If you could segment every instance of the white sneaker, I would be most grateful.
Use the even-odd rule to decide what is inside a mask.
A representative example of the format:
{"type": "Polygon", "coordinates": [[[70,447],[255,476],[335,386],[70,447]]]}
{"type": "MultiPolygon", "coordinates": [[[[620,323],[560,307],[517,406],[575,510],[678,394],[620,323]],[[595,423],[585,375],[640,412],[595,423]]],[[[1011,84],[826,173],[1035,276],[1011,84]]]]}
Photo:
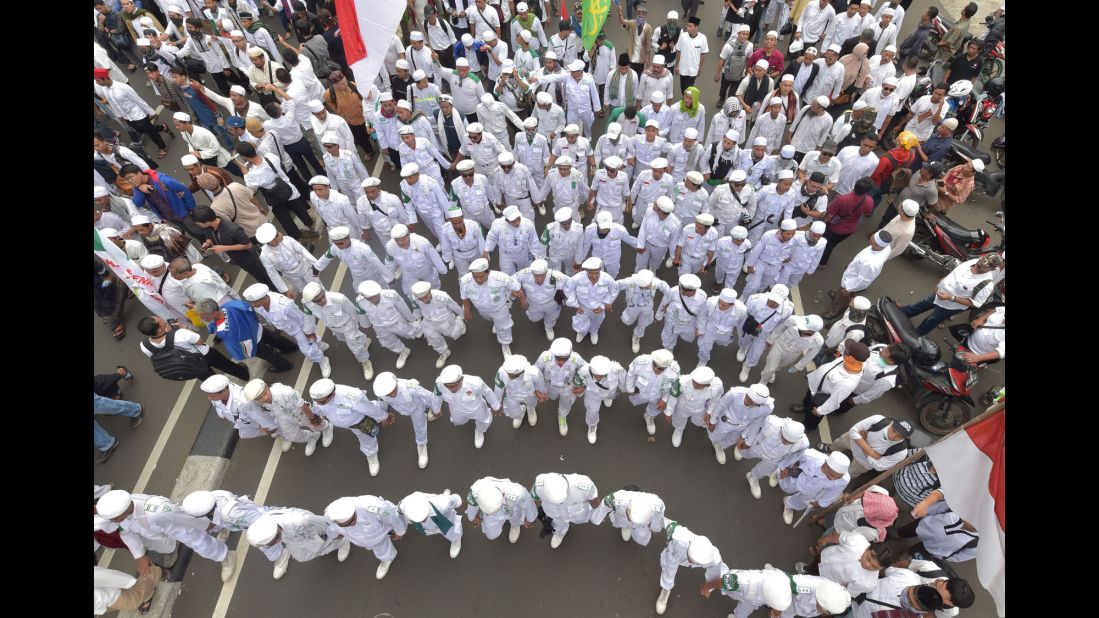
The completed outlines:
{"type": "Polygon", "coordinates": [[[501,347],[503,355],[506,361],[506,358],[512,355],[509,344],[502,344],[501,347]]]}
{"type": "Polygon", "coordinates": [[[597,425],[588,425],[587,439],[590,445],[595,445],[597,441],[597,425]]]}
{"type": "Polygon", "coordinates": [[[227,582],[231,579],[236,567],[235,560],[235,552],[229,551],[221,564],[221,579],[223,582],[227,582]]]}
{"type": "Polygon", "coordinates": [[[483,432],[479,430],[475,430],[474,443],[475,448],[478,449],[482,448],[484,441],[485,436],[483,432]]]}
{"type": "Polygon", "coordinates": [[[640,338],[636,337],[632,337],[632,350],[635,354],[639,353],[640,349],[640,338]]]}
{"type": "Polygon", "coordinates": [[[622,540],[626,542],[630,541],[632,536],[632,532],[630,528],[626,527],[620,528],[621,536],[622,540]]]}
{"type": "Polygon", "coordinates": [[[582,342],[585,335],[581,333],[577,333],[575,340],[578,343],[582,342]]]}
{"type": "Polygon", "coordinates": [[[674,261],[674,257],[670,256],[665,260],[664,265],[666,268],[670,268],[674,261]]]}
{"type": "Polygon", "coordinates": [[[746,356],[746,351],[742,349],[737,351],[736,355],[736,359],[738,362],[742,362],[745,360],[746,356]]]}
{"type": "Polygon", "coordinates": [[[447,360],[451,354],[451,352],[448,348],[448,350],[438,356],[437,360],[435,364],[436,368],[439,369],[443,368],[445,365],[447,360]]]}
{"type": "Polygon", "coordinates": [[[351,550],[351,543],[349,539],[345,538],[341,544],[338,549],[337,556],[338,561],[341,562],[345,561],[349,555],[351,550]]]}
{"type": "Polygon", "coordinates": [[[394,278],[397,279],[401,278],[402,274],[402,272],[400,267],[399,265],[394,267],[394,278]]]}
{"type": "Polygon", "coordinates": [[[726,456],[724,450],[719,446],[715,443],[713,445],[715,453],[715,457],[718,463],[722,465],[726,464],[726,456]]]}
{"type": "Polygon", "coordinates": [[[407,348],[400,353],[396,361],[395,366],[398,370],[403,368],[407,360],[411,353],[411,349],[407,348]]]}
{"type": "Polygon", "coordinates": [[[537,208],[539,215],[543,216],[546,215],[546,209],[544,205],[545,204],[540,204],[537,208]]]}
{"type": "Polygon", "coordinates": [[[793,516],[794,514],[792,510],[784,505],[783,515],[782,515],[784,523],[788,525],[792,525],[793,521],[793,516]]]}
{"type": "Polygon", "coordinates": [[[636,230],[640,228],[640,223],[636,221],[633,221],[630,228],[636,230]]]}
{"type": "Polygon", "coordinates": [[[745,383],[749,376],[750,371],[751,367],[744,366],[738,375],[738,379],[740,383],[745,383]]]}
{"type": "Polygon", "coordinates": [[[604,399],[603,402],[604,407],[609,408],[613,405],[613,399],[609,398],[608,399],[604,399]]]}
{"type": "Polygon", "coordinates": [[[676,428],[673,432],[671,439],[671,442],[674,448],[678,448],[680,447],[684,429],[682,428],[676,428]]]}
{"type": "Polygon", "coordinates": [[[381,561],[376,571],[376,579],[383,579],[387,573],[392,562],[391,560],[389,561],[381,561]]]}
{"type": "Polygon", "coordinates": [[[509,542],[513,544],[516,543],[520,536],[521,530],[521,526],[511,525],[508,538],[509,542]]]}
{"type": "Polygon", "coordinates": [[[284,548],[279,558],[276,560],[273,572],[273,578],[276,580],[280,579],[286,573],[290,558],[289,552],[284,548]]]}
{"type": "Polygon", "coordinates": [[[283,437],[282,441],[281,448],[282,453],[287,453],[292,449],[293,443],[283,437]]]}
{"type": "Polygon", "coordinates": [[[773,374],[765,380],[762,381],[766,384],[773,384],[775,380],[775,375],[773,374]]]}
{"type": "Polygon", "coordinates": [[[321,374],[323,378],[329,378],[331,374],[331,363],[328,357],[322,357],[322,360],[319,364],[321,374]]]}
{"type": "Polygon", "coordinates": [[[460,553],[461,549],[461,540],[460,538],[456,541],[451,543],[449,553],[451,559],[457,558],[460,553]]]}
{"type": "Polygon", "coordinates": [[[547,340],[551,342],[555,339],[555,333],[553,327],[546,327],[545,332],[547,340]]]}
{"type": "Polygon", "coordinates": [[[562,437],[567,436],[568,430],[567,417],[559,415],[559,432],[562,437]]]}
{"type": "Polygon", "coordinates": [[[217,540],[223,543],[226,543],[230,535],[231,531],[229,528],[224,528],[218,532],[216,536],[217,540]]]}
{"type": "Polygon", "coordinates": [[[734,451],[733,456],[735,461],[740,461],[744,458],[741,451],[738,447],[734,446],[734,451]]]}
{"type": "Polygon", "coordinates": [[[753,497],[758,500],[761,496],[761,489],[757,479],[749,472],[745,474],[753,497]]]}
{"type": "Polygon", "coordinates": [[[322,447],[327,448],[332,444],[334,437],[334,426],[330,421],[322,430],[322,438],[321,443],[322,447]]]}
{"type": "Polygon", "coordinates": [[[369,381],[373,378],[374,374],[374,370],[372,364],[372,362],[368,360],[362,364],[364,378],[369,381]]]}
{"type": "Polygon", "coordinates": [[[699,359],[697,363],[698,368],[699,367],[707,367],[708,365],[708,360],[705,360],[699,359]]]}
{"type": "Polygon", "coordinates": [[[661,592],[656,602],[655,610],[657,615],[663,615],[667,609],[667,605],[670,595],[671,590],[661,589],[661,592]]]}
{"type": "Polygon", "coordinates": [[[513,419],[512,423],[513,429],[518,429],[522,426],[523,418],[524,417],[520,416],[514,419],[513,419]]]}
{"type": "Polygon", "coordinates": [[[559,547],[563,541],[564,535],[554,534],[551,539],[551,549],[555,549],[559,547]]]}
{"type": "Polygon", "coordinates": [[[421,469],[425,469],[428,465],[428,451],[426,445],[417,445],[418,459],[418,467],[421,469]]]}
{"type": "Polygon", "coordinates": [[[377,455],[372,455],[367,457],[368,462],[369,472],[372,477],[377,476],[380,470],[380,463],[377,455]]]}
{"type": "Polygon", "coordinates": [[[495,325],[494,324],[491,328],[491,332],[494,334],[497,334],[497,329],[495,325]]]}
{"type": "Polygon", "coordinates": [[[593,345],[599,344],[598,343],[599,338],[597,332],[594,332],[590,334],[590,340],[593,345]]]}
{"type": "Polygon", "coordinates": [[[330,348],[330,344],[326,342],[322,341],[321,340],[318,344],[319,349],[323,352],[328,350],[330,348]]]}
{"type": "Polygon", "coordinates": [[[535,407],[528,407],[526,413],[529,426],[534,427],[537,422],[537,413],[535,407]]]}
{"type": "Polygon", "coordinates": [[[305,450],[305,456],[309,457],[313,455],[316,449],[317,444],[320,438],[319,436],[310,440],[307,444],[305,450]]]}
{"type": "Polygon", "coordinates": [[[656,427],[654,418],[647,416],[644,417],[647,433],[651,436],[655,435],[656,431],[656,427]]]}
{"type": "Polygon", "coordinates": [[[779,482],[779,474],[777,470],[776,472],[772,473],[768,479],[769,486],[773,488],[778,486],[779,482]]]}

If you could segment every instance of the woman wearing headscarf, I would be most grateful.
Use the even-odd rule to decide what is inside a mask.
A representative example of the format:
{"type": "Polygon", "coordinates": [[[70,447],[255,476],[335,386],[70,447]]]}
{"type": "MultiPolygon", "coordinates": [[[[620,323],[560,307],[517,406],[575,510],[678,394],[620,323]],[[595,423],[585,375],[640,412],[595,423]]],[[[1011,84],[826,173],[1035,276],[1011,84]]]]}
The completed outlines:
{"type": "Polygon", "coordinates": [[[670,130],[667,138],[669,143],[673,144],[682,141],[685,130],[690,127],[694,127],[700,136],[705,135],[705,118],[706,112],[705,107],[700,101],[700,90],[692,85],[684,90],[683,96],[679,102],[670,105],[670,130]]]}
{"type": "Polygon", "coordinates": [[[836,105],[847,103],[855,93],[861,91],[865,86],[870,74],[870,64],[867,54],[870,47],[864,43],[858,43],[850,54],[841,57],[839,61],[844,66],[844,80],[842,84],[841,94],[832,103],[836,105]]]}
{"type": "Polygon", "coordinates": [[[782,112],[786,117],[787,127],[792,123],[800,107],[800,98],[793,86],[795,79],[793,75],[787,74],[781,77],[777,88],[772,91],[763,99],[769,103],[766,107],[762,106],[755,116],[755,121],[758,121],[761,115],[769,113],[770,102],[776,97],[782,100],[782,112]]]}
{"type": "Polygon", "coordinates": [[[930,207],[940,214],[947,214],[956,206],[965,202],[973,191],[975,184],[975,177],[976,171],[975,166],[979,166],[983,171],[983,162],[977,158],[966,163],[958,165],[950,169],[938,183],[938,202],[930,207]]]}

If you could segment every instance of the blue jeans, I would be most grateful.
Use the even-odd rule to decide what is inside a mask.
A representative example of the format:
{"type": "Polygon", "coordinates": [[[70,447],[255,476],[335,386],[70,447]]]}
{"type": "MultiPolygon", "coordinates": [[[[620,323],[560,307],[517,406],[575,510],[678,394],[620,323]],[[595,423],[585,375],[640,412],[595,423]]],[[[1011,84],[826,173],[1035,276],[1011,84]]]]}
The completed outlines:
{"type": "MultiPolygon", "coordinates": [[[[116,400],[98,395],[93,393],[93,410],[95,415],[120,415],[130,417],[136,417],[140,414],[141,406],[133,402],[122,400],[116,400]]],[[[113,447],[117,439],[114,438],[93,419],[93,438],[95,447],[101,451],[106,451],[113,447]]]]}
{"type": "Polygon", "coordinates": [[[934,304],[937,295],[933,293],[915,303],[900,308],[906,316],[912,317],[931,310],[931,314],[918,326],[917,331],[918,335],[925,336],[941,323],[964,311],[964,310],[956,310],[946,309],[934,304]]]}
{"type": "Polygon", "coordinates": [[[230,135],[225,127],[214,122],[210,124],[202,124],[200,125],[209,130],[217,136],[222,145],[231,152],[234,148],[234,145],[230,135]]]}

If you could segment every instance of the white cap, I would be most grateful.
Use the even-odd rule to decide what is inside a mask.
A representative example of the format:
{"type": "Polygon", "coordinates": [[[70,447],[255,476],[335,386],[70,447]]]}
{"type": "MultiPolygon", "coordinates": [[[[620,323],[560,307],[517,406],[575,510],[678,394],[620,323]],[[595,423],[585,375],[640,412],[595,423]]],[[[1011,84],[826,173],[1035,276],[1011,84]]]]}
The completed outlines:
{"type": "Polygon", "coordinates": [[[428,517],[430,513],[431,507],[429,500],[421,493],[416,493],[408,496],[401,500],[398,506],[401,511],[406,517],[410,521],[418,523],[425,521],[428,517]]]}
{"type": "Polygon", "coordinates": [[[324,110],[324,105],[320,100],[314,99],[308,102],[308,108],[311,113],[318,113],[324,110]]]}
{"type": "Polygon", "coordinates": [[[320,185],[331,186],[331,181],[326,176],[320,175],[316,175],[310,179],[308,183],[310,186],[315,185],[320,185]]]}
{"type": "Polygon", "coordinates": [[[781,299],[785,299],[789,297],[790,292],[789,288],[785,284],[775,283],[771,288],[771,292],[777,296],[781,299]]]}
{"type": "MultiPolygon", "coordinates": [[[[410,111],[412,110],[412,104],[406,99],[402,99],[397,102],[396,108],[400,109],[404,109],[410,111]]],[[[324,142],[327,143],[336,143],[334,142],[324,142]]]]}
{"type": "Polygon", "coordinates": [[[517,206],[513,205],[507,207],[502,211],[502,215],[506,221],[514,221],[520,218],[521,214],[517,206]]]}
{"type": "Polygon", "coordinates": [[[903,212],[908,216],[913,217],[918,214],[920,209],[919,205],[916,201],[909,199],[905,199],[902,203],[901,207],[903,212]]]}
{"type": "MultiPolygon", "coordinates": [[[[401,125],[397,131],[398,135],[414,135],[415,131],[411,125],[401,125]]],[[[321,143],[333,144],[337,142],[331,142],[325,141],[321,143]]]]}
{"type": "Polygon", "coordinates": [[[257,378],[249,381],[245,386],[243,390],[243,396],[246,401],[254,401],[262,394],[267,387],[267,384],[261,379],[257,378]]]}
{"type": "Polygon", "coordinates": [[[780,150],[780,155],[784,158],[788,159],[792,159],[796,154],[796,150],[794,146],[789,144],[784,146],[780,150]]]}
{"type": "Polygon", "coordinates": [[[655,65],[666,65],[666,61],[665,56],[661,54],[653,55],[652,64],[655,65]]]}
{"type": "Polygon", "coordinates": [[[483,258],[478,258],[472,262],[469,267],[470,272],[474,272],[477,273],[487,271],[489,268],[489,263],[487,259],[483,258]]]}
{"type": "Polygon", "coordinates": [[[610,228],[613,222],[613,218],[610,212],[602,211],[595,216],[595,222],[600,230],[605,230],[610,228]]]}
{"type": "Polygon", "coordinates": [[[346,226],[338,226],[329,230],[329,239],[333,241],[347,239],[350,235],[350,229],[346,226]]]}
{"type": "Polygon", "coordinates": [[[443,384],[452,384],[461,380],[463,376],[462,368],[456,364],[451,364],[444,367],[438,377],[437,382],[443,384]]]}
{"type": "Polygon", "coordinates": [[[777,176],[778,180],[791,179],[794,177],[793,170],[789,169],[784,169],[779,172],[777,176]]]}
{"type": "Polygon", "coordinates": [[[525,12],[529,10],[527,3],[523,2],[519,2],[516,6],[516,11],[519,12],[525,12]]]}
{"type": "Polygon", "coordinates": [[[690,290],[697,290],[702,285],[699,277],[692,273],[679,276],[679,285],[684,288],[690,290]]]}
{"type": "Polygon", "coordinates": [[[790,442],[797,442],[800,438],[804,436],[805,429],[803,424],[791,418],[784,418],[781,427],[781,434],[784,439],[790,442]]]}
{"type": "Polygon", "coordinates": [[[357,289],[358,293],[360,294],[365,298],[369,298],[380,295],[382,288],[376,281],[371,280],[367,280],[360,283],[357,289]]]}
{"type": "Polygon", "coordinates": [[[248,48],[247,55],[252,58],[265,56],[266,55],[265,51],[261,48],[257,46],[253,46],[248,48]]]}
{"type": "Polygon", "coordinates": [[[651,521],[655,511],[653,502],[649,495],[641,493],[634,496],[627,507],[628,515],[630,522],[636,525],[646,525],[651,521]]]}
{"type": "Polygon", "coordinates": [[[698,136],[698,130],[693,127],[688,127],[684,132],[684,139],[697,140],[698,136]]]}
{"type": "Polygon", "coordinates": [[[419,167],[417,163],[414,162],[403,165],[401,169],[401,177],[406,178],[419,173],[419,167]]]}
{"type": "Polygon", "coordinates": [[[424,37],[423,33],[419,31],[412,31],[410,34],[410,41],[423,41],[424,37]]]}
{"type": "Polygon", "coordinates": [[[543,91],[537,93],[536,98],[537,103],[542,105],[546,105],[551,104],[553,100],[552,96],[547,92],[543,91]]]}
{"type": "Polygon", "coordinates": [[[661,195],[663,196],[658,197],[655,203],[658,209],[666,213],[670,213],[674,211],[675,205],[671,198],[670,198],[665,195],[661,195]]]}
{"type": "Polygon", "coordinates": [[[823,107],[827,107],[830,105],[830,101],[827,96],[821,95],[816,98],[815,101],[817,104],[823,107]]]}
{"type": "Polygon", "coordinates": [[[823,221],[817,220],[810,225],[809,231],[810,231],[816,234],[824,234],[826,230],[826,225],[823,221]]]}
{"type": "Polygon", "coordinates": [[[270,241],[274,239],[278,232],[275,226],[268,221],[257,228],[255,235],[257,241],[263,244],[269,243],[270,241]]]}
{"type": "Polygon", "coordinates": [[[505,372],[510,374],[519,373],[529,367],[529,361],[524,355],[510,355],[505,360],[502,367],[505,372]]]}
{"type": "Polygon", "coordinates": [[[573,347],[571,341],[566,338],[556,338],[551,342],[550,351],[551,354],[556,357],[566,357],[572,354],[573,347]]]}
{"type": "Polygon", "coordinates": [[[148,216],[144,215],[134,215],[131,220],[132,225],[135,226],[151,224],[152,222],[148,216]]]}
{"type": "Polygon", "coordinates": [[[693,382],[705,385],[709,385],[712,381],[715,375],[713,368],[703,366],[705,367],[698,367],[691,372],[690,376],[693,382]]]}
{"type": "Polygon", "coordinates": [[[765,403],[770,397],[769,388],[763,384],[758,383],[750,386],[748,390],[751,400],[757,403],[765,403]]]}
{"type": "Polygon", "coordinates": [[[132,505],[131,493],[124,490],[112,490],[100,497],[96,504],[96,510],[98,515],[106,519],[112,519],[121,515],[132,505]]]}
{"type": "Polygon", "coordinates": [[[610,122],[607,127],[607,134],[614,138],[618,137],[622,131],[622,125],[617,122],[610,122]]]}
{"type": "Polygon", "coordinates": [[[856,111],[864,109],[868,107],[868,103],[863,99],[859,99],[861,100],[856,101],[852,108],[852,109],[856,111]]]}
{"type": "Polygon", "coordinates": [[[372,389],[375,396],[380,398],[390,395],[397,387],[396,376],[391,372],[384,372],[375,376],[375,378],[372,384],[372,389]]]}
{"type": "Polygon", "coordinates": [[[652,160],[650,164],[650,169],[666,169],[669,164],[667,159],[663,157],[657,157],[652,160]]]}
{"type": "Polygon", "coordinates": [[[545,54],[543,54],[543,58],[544,60],[549,59],[557,60],[558,58],[555,52],[551,50],[547,50],[545,54]]]}
{"type": "Polygon", "coordinates": [[[791,588],[791,581],[785,573],[777,570],[765,570],[762,588],[764,603],[773,610],[783,611],[790,607],[792,603],[793,592],[791,588]]]}
{"type": "Polygon", "coordinates": [[[578,125],[574,123],[571,123],[566,125],[563,131],[565,135],[577,135],[580,133],[580,129],[578,125]]]}
{"type": "Polygon", "coordinates": [[[353,497],[342,497],[332,502],[325,508],[324,515],[330,521],[338,525],[343,522],[347,522],[355,516],[356,512],[356,503],[353,497]]]}
{"type": "Polygon", "coordinates": [[[851,603],[851,595],[843,586],[830,580],[822,579],[817,584],[815,591],[815,596],[817,604],[826,612],[831,615],[839,615],[844,613],[851,603]]]}
{"type": "Polygon", "coordinates": [[[743,226],[738,225],[733,227],[730,233],[731,238],[735,240],[742,240],[748,238],[748,233],[747,229],[743,226]]]}
{"type": "Polygon", "coordinates": [[[941,123],[941,124],[949,129],[953,131],[958,126],[958,122],[957,118],[948,118],[941,123]]]}
{"type": "MultiPolygon", "coordinates": [[[[456,68],[469,68],[469,60],[463,57],[455,59],[455,64],[456,68]]],[[[465,44],[465,38],[469,35],[463,35],[462,39],[465,44]]],[[[473,37],[470,37],[471,42],[473,37]]]]}
{"type": "Polygon", "coordinates": [[[559,166],[572,167],[573,163],[572,157],[568,155],[564,155],[558,157],[555,161],[555,166],[559,166]]]}
{"type": "Polygon", "coordinates": [[[421,297],[429,293],[431,289],[431,284],[426,281],[418,281],[410,287],[410,289],[414,297],[421,297]]]}
{"type": "MultiPolygon", "coordinates": [[[[794,76],[790,74],[786,74],[780,77],[780,83],[789,82],[793,83],[794,79],[794,76]]],[[[772,98],[772,103],[770,104],[773,104],[774,98],[772,98]]]]}
{"type": "Polygon", "coordinates": [[[830,453],[826,462],[830,469],[840,474],[846,474],[850,465],[850,459],[841,452],[835,451],[830,453]]]}
{"type": "Polygon", "coordinates": [[[593,256],[586,259],[581,265],[583,270],[598,270],[602,269],[603,265],[603,261],[597,257],[593,256]]]}
{"type": "Polygon", "coordinates": [[[815,332],[819,332],[823,327],[823,321],[821,317],[811,313],[810,315],[802,316],[801,325],[801,329],[815,332]]]}
{"type": "Polygon", "coordinates": [[[411,64],[407,60],[401,59],[397,59],[394,66],[398,69],[402,69],[407,70],[411,68],[411,64]]]}
{"type": "Polygon", "coordinates": [[[569,71],[571,72],[584,71],[584,63],[581,59],[576,59],[571,62],[569,66],[569,71]]]}
{"type": "Polygon", "coordinates": [[[192,121],[190,115],[184,112],[175,112],[173,115],[173,120],[177,120],[181,122],[184,122],[188,123],[192,121]]]}
{"type": "Polygon", "coordinates": [[[690,542],[688,546],[688,557],[690,561],[696,564],[707,565],[715,561],[716,549],[706,536],[696,535],[690,542]]]}
{"type": "Polygon", "coordinates": [[[402,238],[408,235],[409,233],[408,227],[404,224],[398,223],[391,228],[391,238],[396,239],[402,238]]]}
{"type": "Polygon", "coordinates": [[[719,294],[718,297],[719,300],[728,304],[734,303],[738,295],[736,291],[732,288],[723,288],[719,294]]]}
{"type": "Polygon", "coordinates": [[[851,307],[860,311],[868,311],[872,306],[870,301],[866,297],[862,296],[857,296],[852,300],[851,307]]]}
{"type": "Polygon", "coordinates": [[[240,85],[235,85],[230,88],[230,94],[237,94],[241,96],[246,96],[246,90],[240,85]]]}
{"type": "Polygon", "coordinates": [[[674,356],[672,352],[666,349],[659,349],[651,352],[651,357],[654,364],[660,367],[667,368],[674,360],[674,356]]]}
{"type": "Polygon", "coordinates": [[[892,8],[886,7],[886,8],[882,10],[882,16],[894,16],[895,12],[892,8]]]}
{"type": "Polygon", "coordinates": [[[835,53],[840,54],[842,50],[842,48],[839,44],[833,43],[827,47],[826,51],[830,51],[835,53]]]}
{"type": "Polygon", "coordinates": [[[215,498],[211,491],[201,490],[190,493],[184,500],[181,505],[184,512],[194,517],[203,517],[210,513],[214,508],[216,504],[215,498]]]}
{"type": "Polygon", "coordinates": [[[327,378],[323,378],[316,381],[309,387],[309,396],[315,400],[322,399],[332,394],[335,389],[335,382],[327,378]]]}
{"type": "Polygon", "coordinates": [[[779,97],[775,96],[770,99],[769,104],[770,105],[781,105],[783,100],[779,97]]]}
{"type": "Polygon", "coordinates": [[[883,80],[883,85],[897,86],[898,82],[897,78],[893,76],[889,76],[883,80]]]}
{"type": "Polygon", "coordinates": [[[460,172],[464,171],[468,171],[474,169],[475,165],[474,161],[471,159],[464,159],[457,164],[456,169],[460,172]]]}
{"type": "Polygon", "coordinates": [[[740,138],[739,132],[734,129],[728,129],[724,135],[724,137],[731,140],[731,141],[738,142],[740,138]]]}
{"type": "Polygon", "coordinates": [[[105,187],[98,185],[93,185],[93,198],[97,198],[106,197],[109,195],[109,191],[105,187]]]}
{"type": "Polygon", "coordinates": [[[492,30],[487,30],[482,33],[482,40],[487,42],[496,40],[496,33],[492,30]]]}
{"type": "Polygon", "coordinates": [[[769,64],[767,60],[763,59],[760,59],[755,63],[754,67],[759,67],[765,69],[765,70],[769,68],[769,64]]]}
{"type": "Polygon", "coordinates": [[[191,154],[188,154],[181,157],[181,164],[186,167],[186,166],[199,165],[199,160],[195,155],[191,154]]]}
{"type": "Polygon", "coordinates": [[[774,30],[771,30],[766,33],[765,37],[769,37],[773,36],[777,38],[778,36],[778,31],[774,30]]]}
{"type": "Polygon", "coordinates": [[[793,219],[783,219],[780,225],[780,230],[785,231],[793,231],[797,229],[797,222],[793,219]]]}
{"type": "Polygon", "coordinates": [[[589,362],[589,371],[594,375],[606,376],[610,371],[611,367],[611,361],[606,356],[598,355],[591,358],[589,362]]]}
{"type": "Polygon", "coordinates": [[[489,105],[496,101],[492,94],[486,92],[486,93],[482,94],[480,98],[481,103],[485,105],[489,105]]]}
{"type": "Polygon", "coordinates": [[[655,119],[648,119],[644,125],[646,128],[651,127],[659,129],[660,125],[659,121],[655,119]]]}
{"type": "Polygon", "coordinates": [[[497,156],[497,160],[500,165],[509,165],[515,162],[514,156],[509,152],[506,151],[497,156]]]}
{"type": "Polygon", "coordinates": [[[666,96],[663,91],[657,90],[652,93],[649,100],[653,103],[662,103],[666,101],[666,96]]]}
{"type": "Polygon", "coordinates": [[[672,19],[678,19],[678,15],[677,11],[673,10],[672,10],[667,13],[667,14],[666,18],[671,20],[672,19]]]}
{"type": "Polygon", "coordinates": [[[119,231],[113,228],[103,228],[99,230],[100,236],[104,238],[115,238],[119,237],[119,231]]]}
{"type": "Polygon", "coordinates": [[[729,180],[736,182],[742,182],[746,181],[747,175],[744,170],[737,169],[733,171],[730,175],[729,180]]]}
{"type": "Polygon", "coordinates": [[[271,514],[264,514],[249,526],[246,535],[248,542],[254,546],[262,546],[272,542],[279,533],[279,528],[274,518],[271,514]]]}
{"type": "Polygon", "coordinates": [[[741,23],[737,29],[738,34],[740,32],[750,32],[751,28],[748,24],[741,23]]]}
{"type": "Polygon", "coordinates": [[[572,209],[568,207],[565,207],[558,210],[554,213],[554,220],[559,223],[562,223],[572,218],[572,209]]]}
{"type": "Polygon", "coordinates": [[[704,177],[701,172],[696,170],[692,170],[686,173],[686,179],[696,185],[701,185],[705,181],[704,177]]]}
{"type": "Polygon", "coordinates": [[[484,514],[488,515],[492,515],[500,511],[504,502],[504,495],[497,486],[486,483],[480,484],[474,483],[471,493],[476,501],[477,505],[484,514]]]}
{"type": "Polygon", "coordinates": [[[704,226],[709,227],[713,225],[715,220],[714,215],[707,213],[701,213],[695,216],[695,222],[704,226]]]}
{"type": "Polygon", "coordinates": [[[324,291],[324,290],[320,283],[311,280],[302,290],[301,295],[303,302],[308,302],[312,301],[324,291]]]}
{"type": "Polygon", "coordinates": [[[412,73],[412,77],[414,81],[419,82],[427,77],[426,73],[422,69],[418,69],[412,73]]]}
{"type": "Polygon", "coordinates": [[[540,497],[543,502],[553,505],[563,503],[568,495],[568,481],[562,474],[556,473],[552,473],[544,475],[543,485],[540,497]]]}
{"type": "Polygon", "coordinates": [[[215,374],[205,379],[200,385],[200,389],[204,392],[209,394],[218,393],[229,387],[229,381],[223,374],[215,374]]]}
{"type": "Polygon", "coordinates": [[[622,159],[616,155],[612,155],[606,158],[605,158],[603,162],[604,166],[616,170],[622,167],[623,163],[622,159]]]}
{"type": "Polygon", "coordinates": [[[139,263],[140,267],[148,271],[157,269],[165,265],[165,261],[163,257],[157,254],[150,253],[143,257],[139,263]]]}
{"type": "Polygon", "coordinates": [[[767,138],[763,136],[757,136],[753,141],[753,146],[767,146],[768,142],[767,138]]]}
{"type": "Polygon", "coordinates": [[[245,289],[242,295],[246,301],[257,301],[267,296],[270,291],[269,287],[262,283],[256,283],[245,289]]]}

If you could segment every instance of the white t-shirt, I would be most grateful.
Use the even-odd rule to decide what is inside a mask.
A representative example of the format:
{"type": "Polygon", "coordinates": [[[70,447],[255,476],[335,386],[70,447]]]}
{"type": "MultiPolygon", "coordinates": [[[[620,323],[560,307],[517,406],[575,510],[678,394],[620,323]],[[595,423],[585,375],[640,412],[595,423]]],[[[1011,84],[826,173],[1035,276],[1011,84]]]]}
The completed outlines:
{"type": "Polygon", "coordinates": [[[471,24],[474,25],[476,34],[474,39],[482,39],[483,33],[488,30],[496,30],[500,28],[500,22],[499,17],[494,8],[486,3],[484,10],[478,8],[475,4],[471,4],[466,10],[466,14],[469,19],[471,24]]]}
{"type": "MultiPolygon", "coordinates": [[[[186,351],[199,353],[205,355],[209,350],[209,345],[201,344],[202,338],[197,332],[182,328],[175,331],[173,342],[175,347],[186,351]]],[[[141,351],[148,357],[152,356],[153,350],[148,349],[143,339],[140,344],[141,351]]],[[[160,344],[150,341],[151,345],[157,350],[161,349],[165,346],[163,340],[160,344]]]]}
{"type": "Polygon", "coordinates": [[[708,53],[708,42],[705,34],[699,33],[693,38],[685,31],[680,34],[680,36],[674,49],[680,53],[679,69],[681,75],[692,76],[697,76],[698,74],[702,54],[708,53]]]}

